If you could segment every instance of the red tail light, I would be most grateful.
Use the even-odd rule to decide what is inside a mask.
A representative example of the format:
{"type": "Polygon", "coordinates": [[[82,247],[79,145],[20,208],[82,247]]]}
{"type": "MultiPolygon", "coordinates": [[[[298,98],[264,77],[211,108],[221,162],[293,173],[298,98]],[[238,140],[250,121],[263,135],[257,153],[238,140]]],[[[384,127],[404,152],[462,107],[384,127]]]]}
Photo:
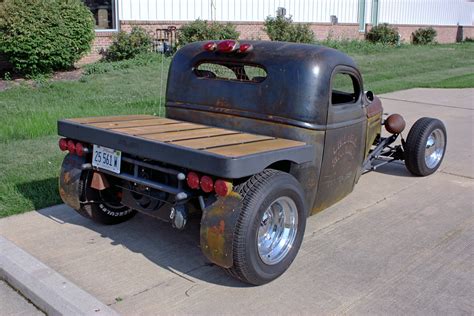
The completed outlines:
{"type": "Polygon", "coordinates": [[[75,147],[75,151],[78,156],[83,156],[85,152],[85,149],[81,142],[80,144],[79,142],[77,143],[76,143],[75,147]]]}
{"type": "Polygon", "coordinates": [[[218,45],[214,42],[209,42],[203,45],[204,50],[209,51],[211,52],[216,50],[217,46],[218,45]]]}
{"type": "Polygon", "coordinates": [[[200,185],[199,177],[197,173],[193,172],[189,172],[187,176],[187,183],[190,188],[195,189],[199,189],[200,185]]]}
{"type": "Polygon", "coordinates": [[[227,53],[232,52],[236,50],[238,46],[238,42],[233,40],[226,40],[219,42],[217,45],[217,51],[227,53]]]}
{"type": "Polygon", "coordinates": [[[71,140],[70,139],[67,143],[68,147],[68,151],[72,154],[74,154],[76,149],[75,148],[75,143],[71,140]]]}
{"type": "Polygon", "coordinates": [[[203,192],[209,193],[212,192],[214,188],[214,184],[212,178],[208,176],[203,176],[200,181],[200,186],[203,192]]]}
{"type": "Polygon", "coordinates": [[[68,142],[66,138],[61,138],[59,141],[59,147],[61,151],[65,151],[68,150],[68,142]]]}
{"type": "Polygon", "coordinates": [[[219,179],[219,180],[216,181],[214,187],[216,194],[223,197],[228,195],[232,190],[232,183],[224,180],[219,179]]]}
{"type": "Polygon", "coordinates": [[[253,50],[253,46],[251,44],[245,43],[246,44],[241,44],[239,48],[239,52],[244,53],[245,53],[249,52],[253,50]]]}

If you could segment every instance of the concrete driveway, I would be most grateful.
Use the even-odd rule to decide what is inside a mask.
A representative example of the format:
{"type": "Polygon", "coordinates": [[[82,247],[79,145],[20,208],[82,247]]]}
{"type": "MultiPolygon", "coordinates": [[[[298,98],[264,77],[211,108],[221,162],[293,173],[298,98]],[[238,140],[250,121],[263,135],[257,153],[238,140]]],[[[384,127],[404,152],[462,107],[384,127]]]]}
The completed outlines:
{"type": "Polygon", "coordinates": [[[446,123],[448,134],[447,154],[439,172],[427,178],[412,177],[402,164],[395,163],[363,176],[352,194],[335,206],[309,218],[303,246],[291,268],[279,279],[267,285],[258,287],[247,286],[231,279],[218,268],[207,263],[199,250],[198,221],[192,222],[189,229],[183,232],[174,231],[169,225],[140,214],[129,222],[110,227],[97,225],[75,214],[71,209],[63,205],[0,220],[1,234],[85,290],[123,315],[180,313],[211,314],[287,313],[320,314],[474,314],[474,172],[473,158],[474,144],[474,89],[431,90],[427,89],[413,89],[384,95],[382,99],[385,111],[404,115],[409,127],[418,117],[427,116],[440,118],[446,123]]]}

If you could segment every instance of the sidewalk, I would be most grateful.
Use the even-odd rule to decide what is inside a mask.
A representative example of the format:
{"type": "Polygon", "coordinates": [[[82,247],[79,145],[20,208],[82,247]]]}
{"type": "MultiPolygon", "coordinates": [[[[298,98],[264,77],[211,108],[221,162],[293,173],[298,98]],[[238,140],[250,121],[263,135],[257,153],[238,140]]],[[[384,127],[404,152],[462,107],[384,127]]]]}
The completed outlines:
{"type": "Polygon", "coordinates": [[[140,214],[130,221],[116,226],[100,226],[79,216],[66,206],[61,205],[0,220],[0,234],[5,237],[122,315],[181,314],[282,314],[286,313],[321,314],[473,314],[474,280],[474,137],[474,89],[414,89],[382,95],[385,112],[402,114],[407,122],[407,131],[417,118],[424,116],[439,118],[446,124],[448,135],[447,154],[440,170],[434,175],[424,178],[412,177],[401,163],[394,163],[362,176],[353,193],[335,206],[309,218],[303,245],[293,265],[282,277],[262,287],[247,286],[230,278],[218,268],[207,263],[199,248],[199,222],[195,220],[185,232],[176,231],[167,224],[140,214]]]}

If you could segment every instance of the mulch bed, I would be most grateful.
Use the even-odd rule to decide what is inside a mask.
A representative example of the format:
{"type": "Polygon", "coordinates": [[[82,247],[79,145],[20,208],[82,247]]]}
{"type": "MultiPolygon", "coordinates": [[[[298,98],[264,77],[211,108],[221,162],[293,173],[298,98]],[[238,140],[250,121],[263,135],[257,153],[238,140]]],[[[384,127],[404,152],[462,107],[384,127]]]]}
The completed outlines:
{"type": "MultiPolygon", "coordinates": [[[[6,71],[0,71],[0,92],[12,87],[22,85],[20,84],[25,84],[32,87],[36,87],[36,81],[32,79],[26,79],[18,75],[13,74],[11,80],[4,80],[6,71]]],[[[72,81],[79,80],[83,73],[83,69],[79,68],[71,70],[65,71],[60,71],[53,73],[49,79],[48,77],[48,82],[61,81],[72,81]]]]}

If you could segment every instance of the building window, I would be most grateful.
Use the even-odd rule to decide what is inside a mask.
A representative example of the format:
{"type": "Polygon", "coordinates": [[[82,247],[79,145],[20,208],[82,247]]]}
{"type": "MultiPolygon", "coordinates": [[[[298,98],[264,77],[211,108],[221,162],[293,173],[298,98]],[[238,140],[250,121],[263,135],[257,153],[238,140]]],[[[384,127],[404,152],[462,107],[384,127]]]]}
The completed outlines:
{"type": "Polygon", "coordinates": [[[95,21],[95,27],[96,31],[104,31],[117,30],[118,19],[117,18],[117,9],[116,0],[83,0],[86,6],[90,9],[93,14],[95,21]]]}

